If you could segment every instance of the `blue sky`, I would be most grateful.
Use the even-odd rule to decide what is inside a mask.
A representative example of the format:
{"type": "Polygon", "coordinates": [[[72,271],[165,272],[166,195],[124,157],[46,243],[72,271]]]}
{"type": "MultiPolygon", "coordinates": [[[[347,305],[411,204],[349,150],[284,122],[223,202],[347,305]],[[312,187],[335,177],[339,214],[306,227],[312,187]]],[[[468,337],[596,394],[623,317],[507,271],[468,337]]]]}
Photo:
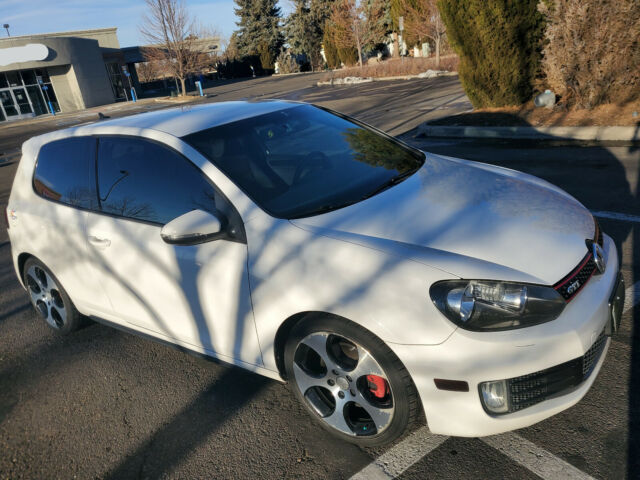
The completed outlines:
{"type": "MultiPolygon", "coordinates": [[[[143,0],[0,0],[0,24],[10,23],[10,32],[12,36],[63,31],[111,27],[117,27],[119,40],[122,47],[136,45],[144,43],[138,31],[145,8],[143,0]]],[[[204,25],[213,27],[224,36],[228,38],[236,27],[233,0],[185,0],[189,11],[204,25]]],[[[284,14],[291,9],[289,0],[280,0],[279,4],[284,14]]],[[[7,33],[2,29],[0,33],[3,37],[7,33]]]]}

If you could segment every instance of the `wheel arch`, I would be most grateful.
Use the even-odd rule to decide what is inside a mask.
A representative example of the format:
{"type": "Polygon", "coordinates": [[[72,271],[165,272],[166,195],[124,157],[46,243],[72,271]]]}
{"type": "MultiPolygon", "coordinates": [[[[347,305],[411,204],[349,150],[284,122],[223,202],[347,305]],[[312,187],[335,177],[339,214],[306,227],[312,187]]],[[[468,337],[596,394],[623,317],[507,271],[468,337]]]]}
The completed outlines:
{"type": "Polygon", "coordinates": [[[24,283],[24,268],[27,261],[31,258],[38,258],[33,255],[27,252],[23,252],[18,255],[17,260],[17,272],[19,281],[25,289],[27,287],[24,283]]]}
{"type": "MultiPolygon", "coordinates": [[[[372,335],[387,345],[391,351],[395,354],[391,346],[375,333],[361,324],[343,316],[324,311],[303,311],[290,316],[281,323],[276,333],[274,341],[274,352],[276,364],[281,377],[286,381],[287,379],[286,370],[284,364],[284,352],[286,343],[293,328],[302,321],[314,317],[331,317],[339,320],[357,325],[361,329],[372,335]]],[[[398,358],[399,361],[404,365],[402,361],[398,358]]]]}
{"type": "Polygon", "coordinates": [[[324,315],[329,315],[336,316],[327,312],[319,311],[304,311],[293,314],[282,322],[277,331],[274,340],[274,352],[276,364],[281,377],[285,380],[287,380],[286,370],[284,366],[284,351],[287,340],[292,329],[301,321],[310,317],[324,315]]]}

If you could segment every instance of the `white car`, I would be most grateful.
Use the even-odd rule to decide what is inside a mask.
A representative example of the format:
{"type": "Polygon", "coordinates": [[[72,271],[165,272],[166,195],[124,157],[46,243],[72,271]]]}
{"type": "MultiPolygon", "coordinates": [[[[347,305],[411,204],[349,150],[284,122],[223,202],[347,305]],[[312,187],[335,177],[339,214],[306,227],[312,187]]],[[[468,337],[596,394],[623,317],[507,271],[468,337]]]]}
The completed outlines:
{"type": "Polygon", "coordinates": [[[619,322],[624,291],[614,242],[601,232],[591,213],[570,195],[540,179],[508,169],[424,153],[355,120],[312,105],[279,101],[222,103],[158,111],[57,131],[26,141],[6,212],[14,266],[37,312],[56,332],[68,334],[88,318],[227,362],[293,385],[293,390],[319,424],[340,437],[362,445],[384,444],[398,437],[423,412],[432,433],[480,437],[530,425],[576,404],[593,384],[619,322]]]}

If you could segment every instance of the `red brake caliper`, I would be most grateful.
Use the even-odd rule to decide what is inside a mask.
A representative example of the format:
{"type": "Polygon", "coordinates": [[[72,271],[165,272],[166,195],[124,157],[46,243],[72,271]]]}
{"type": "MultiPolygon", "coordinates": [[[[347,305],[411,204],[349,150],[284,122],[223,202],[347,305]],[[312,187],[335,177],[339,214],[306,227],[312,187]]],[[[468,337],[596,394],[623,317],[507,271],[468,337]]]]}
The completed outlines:
{"type": "Polygon", "coordinates": [[[385,379],[379,376],[375,375],[367,375],[366,379],[367,379],[369,389],[372,394],[376,397],[380,399],[385,398],[388,392],[388,387],[387,383],[385,379]]]}

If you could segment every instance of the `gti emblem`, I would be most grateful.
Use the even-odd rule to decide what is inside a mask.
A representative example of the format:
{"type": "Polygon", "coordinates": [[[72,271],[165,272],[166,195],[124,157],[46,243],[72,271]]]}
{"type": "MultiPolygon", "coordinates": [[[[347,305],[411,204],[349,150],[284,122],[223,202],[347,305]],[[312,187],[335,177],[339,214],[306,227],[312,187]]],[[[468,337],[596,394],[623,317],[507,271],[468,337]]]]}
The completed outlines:
{"type": "Polygon", "coordinates": [[[606,268],[606,261],[604,256],[604,252],[601,246],[596,242],[592,242],[592,251],[593,257],[597,270],[596,274],[601,274],[605,272],[606,268]]]}
{"type": "Polygon", "coordinates": [[[570,295],[577,291],[577,290],[580,286],[581,285],[579,280],[577,280],[571,284],[567,289],[567,293],[570,295]]]}

